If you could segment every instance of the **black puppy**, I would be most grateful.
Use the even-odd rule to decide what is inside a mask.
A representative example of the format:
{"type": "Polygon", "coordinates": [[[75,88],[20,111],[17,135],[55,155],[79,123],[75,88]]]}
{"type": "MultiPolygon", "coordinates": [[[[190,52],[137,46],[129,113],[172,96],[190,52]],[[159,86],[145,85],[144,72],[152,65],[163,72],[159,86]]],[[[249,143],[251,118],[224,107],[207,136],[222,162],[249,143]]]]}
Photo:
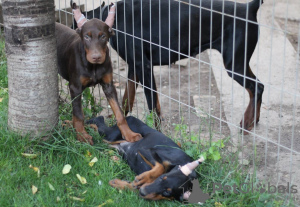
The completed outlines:
{"type": "Polygon", "coordinates": [[[144,138],[139,141],[132,143],[124,141],[120,132],[116,125],[112,127],[108,127],[105,125],[103,117],[98,117],[87,122],[89,124],[96,124],[98,128],[99,134],[104,136],[104,140],[116,148],[127,162],[132,170],[138,175],[132,183],[131,183],[117,179],[110,181],[111,186],[121,189],[127,188],[132,190],[139,189],[139,193],[143,198],[151,200],[172,199],[182,200],[183,198],[188,199],[188,192],[192,187],[192,179],[196,178],[196,173],[194,170],[200,162],[194,161],[176,144],[172,140],[161,133],[149,127],[138,119],[133,117],[127,117],[126,119],[128,124],[131,129],[141,134],[144,138]]]}
{"type": "MultiPolygon", "coordinates": [[[[215,0],[184,0],[180,1],[174,0],[167,1],[135,0],[125,0],[116,2],[117,11],[115,24],[116,35],[110,39],[111,45],[123,59],[127,61],[129,67],[128,74],[129,80],[123,98],[123,106],[126,114],[132,110],[137,85],[132,80],[140,81],[145,86],[144,90],[149,110],[155,110],[160,116],[160,106],[157,93],[153,92],[157,90],[152,66],[157,65],[168,65],[180,59],[185,58],[189,55],[194,56],[209,48],[215,49],[222,53],[224,64],[229,76],[235,80],[248,91],[250,97],[250,101],[244,115],[244,124],[241,120],[240,124],[243,129],[250,130],[253,128],[255,122],[259,121],[262,98],[264,87],[258,80],[251,70],[249,62],[256,46],[258,39],[259,30],[256,15],[259,8],[263,0],[254,0],[248,4],[236,3],[231,1],[215,0]]],[[[105,19],[108,14],[108,7],[103,4],[101,8],[99,7],[92,11],[87,12],[87,18],[100,18],[105,19]]]]}
{"type": "MultiPolygon", "coordinates": [[[[80,141],[87,142],[93,144],[92,138],[86,131],[84,127],[84,116],[81,103],[81,94],[85,88],[99,84],[101,85],[109,103],[115,115],[119,127],[123,136],[127,141],[134,142],[141,138],[140,134],[135,133],[131,131],[127,124],[121,109],[118,103],[116,90],[113,84],[112,64],[109,55],[109,51],[107,45],[108,40],[113,34],[113,32],[109,25],[114,24],[111,22],[103,22],[98,19],[92,19],[84,24],[82,28],[77,30],[77,32],[61,24],[56,23],[57,55],[58,65],[58,71],[61,76],[69,82],[69,87],[72,100],[73,116],[73,125],[77,133],[77,139],[80,141]]],[[[73,8],[77,8],[75,3],[73,8]]]]}

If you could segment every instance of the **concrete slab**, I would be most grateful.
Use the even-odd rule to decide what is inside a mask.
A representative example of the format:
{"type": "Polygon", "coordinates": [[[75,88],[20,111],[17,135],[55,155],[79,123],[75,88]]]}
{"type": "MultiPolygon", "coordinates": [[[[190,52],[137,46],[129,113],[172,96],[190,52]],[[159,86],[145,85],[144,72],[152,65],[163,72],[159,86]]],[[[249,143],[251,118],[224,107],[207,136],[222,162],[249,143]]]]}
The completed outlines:
{"type": "Polygon", "coordinates": [[[280,2],[276,4],[275,9],[275,16],[281,18],[294,21],[299,21],[300,19],[300,3],[298,2],[293,3],[289,2],[289,3],[284,2],[280,2]]]}

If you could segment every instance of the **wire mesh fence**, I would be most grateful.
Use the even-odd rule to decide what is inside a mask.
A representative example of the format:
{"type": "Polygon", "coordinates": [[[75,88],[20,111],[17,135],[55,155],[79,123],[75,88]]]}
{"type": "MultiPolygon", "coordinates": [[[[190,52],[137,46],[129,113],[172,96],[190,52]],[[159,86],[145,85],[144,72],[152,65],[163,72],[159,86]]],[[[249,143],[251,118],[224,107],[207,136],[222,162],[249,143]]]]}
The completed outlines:
{"type": "MultiPolygon", "coordinates": [[[[120,12],[116,12],[116,21],[114,26],[115,40],[110,47],[111,59],[113,64],[115,85],[118,91],[120,105],[122,100],[127,106],[129,113],[141,119],[148,117],[151,109],[156,112],[160,112],[160,127],[163,132],[173,137],[180,137],[180,142],[202,140],[213,142],[222,139],[227,139],[226,150],[237,154],[243,170],[250,169],[251,174],[259,179],[278,187],[282,184],[286,188],[284,193],[277,192],[279,196],[284,198],[287,205],[291,200],[299,205],[300,194],[294,192],[291,186],[296,185],[299,189],[300,177],[300,97],[299,81],[300,35],[300,3],[296,0],[272,0],[266,1],[257,0],[257,14],[253,9],[253,2],[246,0],[233,1],[229,4],[224,1],[164,0],[125,0],[126,4],[114,2],[120,12]],[[260,98],[261,83],[264,87],[261,103],[260,98]],[[178,130],[179,125],[184,127],[178,130]]],[[[101,7],[102,2],[94,0],[77,0],[76,2],[88,18],[100,18],[111,2],[106,0],[106,6],[101,7]]],[[[56,0],[57,21],[70,26],[74,23],[68,0],[56,0]]],[[[97,87],[91,90],[96,104],[100,104],[103,109],[101,115],[107,116],[112,114],[101,88],[97,87]]],[[[61,86],[66,96],[68,92],[65,83],[61,80],[61,86]]]]}

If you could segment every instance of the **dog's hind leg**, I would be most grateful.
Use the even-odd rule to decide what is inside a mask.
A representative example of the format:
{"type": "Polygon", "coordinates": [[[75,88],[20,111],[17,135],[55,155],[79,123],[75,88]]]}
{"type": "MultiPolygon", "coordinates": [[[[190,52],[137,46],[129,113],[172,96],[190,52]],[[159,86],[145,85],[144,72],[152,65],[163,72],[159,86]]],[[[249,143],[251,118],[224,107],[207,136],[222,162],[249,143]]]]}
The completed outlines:
{"type": "MultiPolygon", "coordinates": [[[[245,79],[247,80],[246,81],[245,87],[249,94],[250,100],[247,108],[244,114],[244,119],[241,120],[240,124],[241,128],[245,129],[250,130],[254,127],[254,120],[256,124],[257,123],[259,122],[261,105],[262,101],[262,95],[264,90],[264,86],[256,77],[252,72],[250,67],[248,67],[247,74],[247,77],[249,77],[254,80],[245,79]]],[[[246,130],[243,134],[247,134],[246,130]]]]}
{"type": "Polygon", "coordinates": [[[134,70],[130,69],[129,68],[128,75],[128,80],[126,88],[125,86],[125,91],[123,97],[122,103],[123,109],[125,116],[127,116],[128,112],[131,112],[133,107],[134,101],[135,99],[136,89],[138,86],[139,79],[138,78],[136,74],[134,76],[134,70]],[[135,80],[134,78],[135,76],[135,80]]]}
{"type": "MultiPolygon", "coordinates": [[[[243,42],[241,43],[235,42],[240,47],[235,50],[235,56],[234,67],[232,62],[232,54],[225,53],[223,54],[224,64],[227,70],[232,70],[228,71],[228,75],[236,81],[243,87],[248,91],[250,99],[248,106],[244,114],[244,116],[240,123],[241,128],[249,131],[253,128],[255,123],[258,123],[260,116],[260,111],[262,100],[262,95],[264,90],[264,86],[256,77],[251,70],[249,63],[251,57],[254,50],[248,50],[247,59],[245,64],[245,51],[244,47],[245,43],[243,42]],[[234,71],[234,73],[230,72],[234,71]]],[[[248,134],[248,132],[244,130],[244,134],[248,134]]]]}
{"type": "MultiPolygon", "coordinates": [[[[158,96],[156,83],[153,71],[153,68],[151,68],[151,65],[149,61],[144,60],[145,64],[144,62],[144,71],[141,70],[143,69],[137,70],[137,74],[140,81],[144,86],[144,92],[146,97],[148,108],[151,112],[155,112],[160,120],[161,118],[161,107],[160,105],[158,96]]],[[[157,120],[155,120],[155,126],[157,126],[159,121],[157,120]]]]}

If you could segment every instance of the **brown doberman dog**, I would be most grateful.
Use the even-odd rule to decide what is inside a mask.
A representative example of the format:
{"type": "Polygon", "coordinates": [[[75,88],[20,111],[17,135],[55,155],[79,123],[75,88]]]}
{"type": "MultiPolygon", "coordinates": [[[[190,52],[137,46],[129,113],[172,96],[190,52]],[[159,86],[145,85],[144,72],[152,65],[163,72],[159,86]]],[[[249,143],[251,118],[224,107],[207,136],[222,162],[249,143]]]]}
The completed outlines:
{"type": "MultiPolygon", "coordinates": [[[[89,143],[93,145],[92,137],[87,133],[84,127],[84,116],[81,103],[81,95],[84,89],[91,86],[94,86],[99,83],[102,87],[106,97],[112,109],[117,121],[117,124],[124,138],[129,142],[134,142],[141,139],[141,134],[135,133],[129,128],[122,111],[118,103],[116,90],[113,84],[112,64],[109,55],[109,50],[107,46],[107,43],[110,37],[114,34],[109,25],[113,25],[113,22],[107,22],[105,23],[98,19],[92,19],[84,24],[81,29],[75,31],[61,24],[56,23],[57,53],[58,65],[58,71],[61,76],[69,82],[69,88],[72,100],[73,114],[73,126],[77,133],[77,139],[80,141],[89,143]]],[[[77,7],[75,3],[73,6],[77,7]]]]}

